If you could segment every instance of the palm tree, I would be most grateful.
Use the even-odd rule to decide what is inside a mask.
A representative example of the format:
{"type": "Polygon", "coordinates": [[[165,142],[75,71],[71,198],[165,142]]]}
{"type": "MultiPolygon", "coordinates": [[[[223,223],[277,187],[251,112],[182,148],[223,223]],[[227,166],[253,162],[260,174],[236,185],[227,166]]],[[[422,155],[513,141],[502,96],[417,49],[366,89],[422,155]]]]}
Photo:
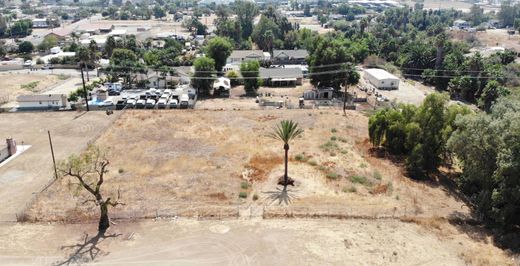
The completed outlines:
{"type": "Polygon", "coordinates": [[[299,136],[303,133],[303,129],[299,128],[297,123],[290,120],[283,120],[274,128],[274,132],[272,132],[269,136],[275,139],[280,140],[284,143],[285,157],[285,167],[284,178],[283,182],[284,190],[285,191],[289,182],[288,175],[288,158],[289,142],[299,136]]]}

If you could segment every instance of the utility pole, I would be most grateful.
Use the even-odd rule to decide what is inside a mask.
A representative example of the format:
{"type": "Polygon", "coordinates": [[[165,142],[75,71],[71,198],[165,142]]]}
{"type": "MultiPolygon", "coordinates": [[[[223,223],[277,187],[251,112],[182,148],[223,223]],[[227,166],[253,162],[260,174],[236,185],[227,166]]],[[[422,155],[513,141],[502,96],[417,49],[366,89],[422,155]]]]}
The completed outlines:
{"type": "Polygon", "coordinates": [[[50,146],[51,152],[53,163],[55,175],[56,180],[58,177],[56,164],[55,157],[53,149],[52,141],[50,132],[48,129],[48,135],[50,146]]]}
{"type": "Polygon", "coordinates": [[[84,92],[84,96],[86,104],[87,111],[89,111],[88,96],[87,90],[86,89],[84,76],[83,72],[83,68],[81,66],[81,73],[83,88],[84,92]]]}

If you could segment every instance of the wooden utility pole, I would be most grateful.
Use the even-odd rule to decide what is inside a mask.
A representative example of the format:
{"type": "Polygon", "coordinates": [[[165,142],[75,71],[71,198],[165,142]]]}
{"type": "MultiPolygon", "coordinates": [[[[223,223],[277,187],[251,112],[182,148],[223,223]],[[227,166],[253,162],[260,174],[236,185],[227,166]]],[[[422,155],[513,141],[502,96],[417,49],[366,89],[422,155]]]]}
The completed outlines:
{"type": "Polygon", "coordinates": [[[83,72],[83,68],[81,66],[81,73],[83,88],[84,92],[84,96],[86,104],[87,111],[89,111],[88,96],[87,90],[86,89],[84,76],[83,72]]]}
{"type": "Polygon", "coordinates": [[[48,135],[50,146],[51,152],[53,163],[55,175],[56,180],[58,177],[57,169],[56,165],[55,156],[54,154],[52,141],[50,132],[48,129],[48,135]]]}

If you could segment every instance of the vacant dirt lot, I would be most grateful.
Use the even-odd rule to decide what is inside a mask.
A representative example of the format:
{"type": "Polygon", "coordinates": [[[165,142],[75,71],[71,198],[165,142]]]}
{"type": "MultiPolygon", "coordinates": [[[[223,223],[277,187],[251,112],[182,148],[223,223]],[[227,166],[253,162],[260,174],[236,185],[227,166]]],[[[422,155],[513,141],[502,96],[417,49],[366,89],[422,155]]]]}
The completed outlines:
{"type": "MultiPolygon", "coordinates": [[[[183,111],[127,111],[96,143],[109,150],[111,163],[109,175],[104,190],[107,195],[116,195],[119,190],[126,205],[116,208],[114,215],[122,218],[168,216],[174,215],[187,216],[234,216],[253,203],[250,215],[280,216],[288,213],[301,215],[380,216],[399,216],[410,215],[450,217],[469,214],[469,209],[446,189],[434,182],[417,182],[403,176],[400,167],[389,161],[373,157],[369,151],[370,146],[367,142],[367,118],[358,112],[349,110],[346,117],[337,110],[183,111]],[[296,186],[290,189],[289,196],[292,204],[287,208],[277,202],[277,179],[283,175],[283,144],[266,136],[281,119],[291,119],[298,122],[305,131],[304,135],[292,143],[290,153],[289,175],[296,180],[296,186]]],[[[94,205],[82,205],[85,193],[79,193],[80,199],[74,197],[77,192],[69,190],[68,179],[56,183],[41,195],[28,213],[33,220],[71,220],[98,215],[94,205]]]]}
{"type": "Polygon", "coordinates": [[[516,52],[520,51],[520,34],[510,35],[508,34],[506,29],[489,29],[485,31],[480,31],[475,33],[471,33],[464,31],[455,31],[455,30],[451,32],[452,37],[456,40],[462,41],[468,39],[470,35],[474,35],[483,47],[503,47],[503,48],[515,50],[516,52]]]}
{"type": "Polygon", "coordinates": [[[0,205],[0,221],[16,221],[16,214],[22,210],[27,202],[53,177],[52,159],[49,146],[47,130],[52,132],[54,149],[57,160],[64,159],[72,153],[80,152],[90,140],[101,133],[113,120],[114,116],[109,117],[103,112],[91,112],[82,115],[75,112],[34,112],[29,113],[8,113],[0,114],[0,147],[4,147],[5,137],[13,137],[19,144],[32,145],[29,149],[0,168],[0,197],[3,201],[0,205]]]}
{"type": "MultiPolygon", "coordinates": [[[[200,221],[190,220],[169,220],[164,221],[133,223],[121,223],[109,229],[110,238],[100,239],[93,250],[94,262],[106,265],[169,265],[173,264],[192,265],[271,265],[275,264],[292,265],[471,265],[514,265],[515,261],[501,250],[488,243],[486,238],[478,240],[474,239],[462,229],[446,224],[435,224],[437,228],[391,220],[269,220],[200,221]]],[[[93,245],[85,244],[85,234],[89,234],[86,240],[91,240],[95,233],[95,225],[57,225],[18,224],[0,226],[0,260],[2,264],[15,265],[21,264],[50,265],[69,261],[73,264],[83,264],[92,260],[89,251],[93,245]]]]}
{"type": "Polygon", "coordinates": [[[60,81],[59,80],[58,76],[52,75],[29,74],[0,73],[0,105],[1,105],[7,102],[11,102],[16,101],[16,97],[23,94],[35,94],[43,91],[47,89],[54,84],[60,81]]]}

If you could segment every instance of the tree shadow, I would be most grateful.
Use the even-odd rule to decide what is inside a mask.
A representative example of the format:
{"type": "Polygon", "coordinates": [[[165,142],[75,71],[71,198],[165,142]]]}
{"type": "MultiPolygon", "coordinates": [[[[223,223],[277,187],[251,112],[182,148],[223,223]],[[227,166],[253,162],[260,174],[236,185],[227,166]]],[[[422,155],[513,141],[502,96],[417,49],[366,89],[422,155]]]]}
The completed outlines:
{"type": "Polygon", "coordinates": [[[106,235],[102,232],[98,232],[94,237],[89,238],[89,236],[86,232],[83,241],[77,244],[66,246],[62,246],[60,250],[73,250],[66,260],[52,264],[57,266],[62,265],[81,264],[90,262],[94,261],[97,256],[102,255],[107,255],[109,252],[103,252],[98,246],[103,240],[110,238],[115,238],[123,234],[115,234],[106,235]]]}
{"type": "Polygon", "coordinates": [[[294,192],[292,191],[291,191],[286,188],[281,188],[277,187],[276,190],[272,191],[262,192],[268,195],[268,198],[272,201],[269,203],[273,203],[277,201],[280,206],[283,203],[287,205],[292,202],[292,200],[297,198],[290,192],[294,192]]]}

